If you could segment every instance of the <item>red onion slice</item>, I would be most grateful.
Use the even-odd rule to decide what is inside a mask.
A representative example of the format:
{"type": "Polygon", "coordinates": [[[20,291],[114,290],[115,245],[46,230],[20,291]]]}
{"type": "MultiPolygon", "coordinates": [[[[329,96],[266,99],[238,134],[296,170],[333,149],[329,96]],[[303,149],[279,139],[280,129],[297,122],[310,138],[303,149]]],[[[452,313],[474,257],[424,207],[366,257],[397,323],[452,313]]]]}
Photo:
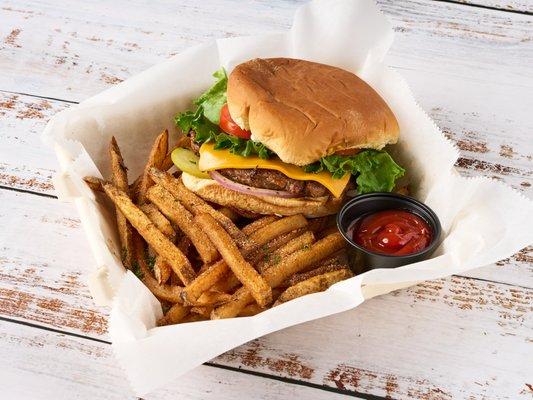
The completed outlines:
{"type": "Polygon", "coordinates": [[[231,190],[255,196],[268,196],[288,198],[293,198],[298,196],[287,191],[281,191],[261,188],[257,188],[238,183],[227,178],[215,171],[210,171],[209,174],[211,178],[218,182],[221,185],[231,190]]]}

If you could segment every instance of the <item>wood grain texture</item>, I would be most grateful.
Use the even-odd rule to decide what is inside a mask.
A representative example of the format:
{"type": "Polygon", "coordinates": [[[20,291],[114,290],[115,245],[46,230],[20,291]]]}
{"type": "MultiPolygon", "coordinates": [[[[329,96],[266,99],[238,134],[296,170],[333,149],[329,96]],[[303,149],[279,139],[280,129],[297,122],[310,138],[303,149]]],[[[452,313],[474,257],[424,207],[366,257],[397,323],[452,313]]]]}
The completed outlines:
{"type": "MultiPolygon", "coordinates": [[[[484,392],[490,398],[505,398],[505,386],[509,384],[515,394],[527,376],[518,370],[531,356],[531,341],[533,290],[506,284],[499,284],[459,277],[453,277],[425,283],[371,300],[353,311],[288,329],[256,340],[215,359],[213,363],[327,386],[400,399],[453,398],[481,399],[484,392]],[[485,386],[478,387],[471,379],[472,365],[476,365],[475,380],[485,386]],[[501,380],[492,381],[493,376],[501,376],[501,380]],[[468,358],[460,357],[463,352],[468,352],[468,358]],[[457,380],[463,383],[456,387],[457,380]]],[[[92,266],[90,257],[79,258],[78,254],[90,254],[73,207],[53,199],[5,191],[0,191],[0,203],[11,207],[0,211],[0,225],[14,227],[0,233],[2,276],[0,280],[0,314],[5,317],[26,321],[76,334],[107,340],[107,311],[94,306],[85,283],[92,266]],[[28,243],[27,226],[32,226],[32,242],[28,243]]],[[[516,278],[527,276],[522,265],[516,272],[516,278]]]]}
{"type": "Polygon", "coordinates": [[[57,161],[52,150],[47,148],[41,143],[40,135],[49,119],[56,113],[68,107],[68,103],[27,96],[0,92],[0,185],[35,192],[53,195],[54,191],[51,179],[57,168],[57,161]]]}
{"type": "Polygon", "coordinates": [[[516,12],[533,13],[533,2],[526,0],[453,0],[454,2],[463,4],[468,5],[488,7],[501,10],[513,11],[516,12]]]}
{"type": "Polygon", "coordinates": [[[95,265],[89,247],[76,212],[71,204],[63,204],[54,199],[34,196],[3,190],[0,194],[0,225],[9,228],[0,230],[0,314],[16,319],[27,320],[47,326],[66,329],[78,333],[98,337],[107,332],[107,316],[102,309],[95,307],[87,288],[88,275],[95,265]],[[79,256],[85,253],[86,257],[79,256]]]}
{"type": "MultiPolygon", "coordinates": [[[[31,400],[66,399],[135,399],[123,372],[116,363],[109,345],[12,323],[1,323],[0,328],[0,356],[2,360],[2,371],[0,381],[4,394],[8,392],[11,399],[31,400]]],[[[267,379],[209,366],[201,366],[185,375],[178,381],[164,389],[151,393],[143,398],[147,400],[184,399],[237,399],[241,398],[270,399],[304,398],[309,399],[340,399],[348,396],[272,379],[267,379]]]]}

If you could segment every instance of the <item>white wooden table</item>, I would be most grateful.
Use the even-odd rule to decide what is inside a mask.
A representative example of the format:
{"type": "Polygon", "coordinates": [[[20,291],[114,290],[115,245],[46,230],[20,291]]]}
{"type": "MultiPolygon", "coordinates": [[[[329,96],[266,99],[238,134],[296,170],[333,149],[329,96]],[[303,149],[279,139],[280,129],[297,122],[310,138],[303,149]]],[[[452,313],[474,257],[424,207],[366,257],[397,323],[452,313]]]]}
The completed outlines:
{"type": "MultiPolygon", "coordinates": [[[[107,310],[94,306],[84,282],[94,263],[73,206],[56,200],[50,178],[57,166],[53,153],[41,144],[39,136],[50,116],[192,45],[217,37],[254,34],[287,29],[299,1],[162,1],[0,0],[0,399],[134,398],[112,354],[107,333],[107,310]]],[[[365,399],[533,399],[533,247],[529,247],[501,262],[459,276],[428,282],[370,300],[355,310],[271,334],[222,355],[147,398],[239,399],[340,398],[350,395],[365,399]]],[[[420,103],[462,151],[456,168],[466,176],[484,175],[503,181],[533,198],[533,95],[533,4],[531,0],[378,0],[380,6],[393,22],[397,36],[387,62],[406,77],[420,103]]]]}

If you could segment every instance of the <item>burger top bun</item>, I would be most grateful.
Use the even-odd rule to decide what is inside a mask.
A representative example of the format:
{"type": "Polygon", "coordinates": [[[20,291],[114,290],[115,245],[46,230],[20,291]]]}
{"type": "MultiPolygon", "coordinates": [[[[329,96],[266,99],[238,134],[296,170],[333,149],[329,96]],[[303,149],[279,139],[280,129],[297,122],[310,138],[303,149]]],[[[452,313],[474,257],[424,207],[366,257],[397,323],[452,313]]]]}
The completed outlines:
{"type": "Polygon", "coordinates": [[[234,121],[242,128],[252,132],[252,139],[261,142],[278,155],[283,162],[302,166],[316,161],[337,151],[358,148],[380,149],[389,144],[396,143],[399,135],[398,123],[390,108],[374,89],[354,74],[336,67],[302,60],[283,58],[255,59],[238,65],[231,73],[228,81],[227,98],[229,111],[234,121]]]}

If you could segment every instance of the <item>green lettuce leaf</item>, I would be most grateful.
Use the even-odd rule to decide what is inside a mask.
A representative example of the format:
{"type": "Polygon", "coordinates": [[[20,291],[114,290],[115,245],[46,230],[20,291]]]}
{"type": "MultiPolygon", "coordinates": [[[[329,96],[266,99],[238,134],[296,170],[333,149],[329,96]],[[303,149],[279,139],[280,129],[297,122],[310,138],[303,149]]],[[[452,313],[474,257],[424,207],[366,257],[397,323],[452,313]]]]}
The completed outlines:
{"type": "Polygon", "coordinates": [[[227,102],[227,98],[226,94],[227,88],[227,75],[225,69],[223,67],[212,75],[217,79],[213,86],[193,102],[200,108],[202,108],[204,116],[212,123],[218,125],[220,121],[220,114],[222,106],[227,102]]]}
{"type": "Polygon", "coordinates": [[[178,114],[175,118],[175,123],[185,134],[192,130],[196,133],[195,139],[199,144],[210,140],[210,138],[217,134],[220,130],[218,126],[207,119],[204,115],[202,107],[198,107],[196,112],[188,111],[178,114]]]}
{"type": "Polygon", "coordinates": [[[393,190],[397,179],[404,175],[405,170],[397,164],[386,151],[368,150],[364,150],[352,156],[331,155],[321,158],[318,162],[305,166],[304,171],[316,173],[323,171],[328,171],[333,174],[333,178],[340,179],[347,173],[356,175],[357,190],[361,194],[373,192],[389,192],[393,190]]]}
{"type": "Polygon", "coordinates": [[[275,154],[263,144],[256,141],[239,138],[222,132],[214,136],[213,140],[215,143],[215,149],[229,149],[231,153],[240,155],[244,157],[254,156],[256,155],[263,159],[267,159],[273,156],[275,154]]]}

